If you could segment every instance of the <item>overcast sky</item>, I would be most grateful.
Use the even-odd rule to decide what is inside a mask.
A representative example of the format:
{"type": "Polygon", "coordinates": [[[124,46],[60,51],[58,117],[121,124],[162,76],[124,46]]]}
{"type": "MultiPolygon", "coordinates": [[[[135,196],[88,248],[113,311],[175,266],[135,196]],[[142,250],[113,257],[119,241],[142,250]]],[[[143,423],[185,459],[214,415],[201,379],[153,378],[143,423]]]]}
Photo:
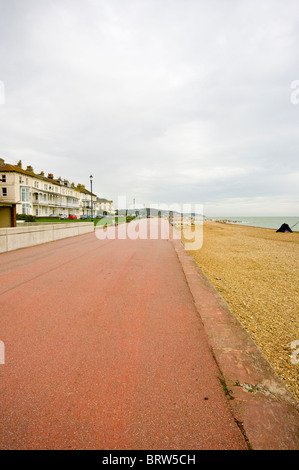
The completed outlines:
{"type": "Polygon", "coordinates": [[[0,80],[5,84],[5,104],[0,105],[0,156],[14,165],[20,158],[25,166],[31,164],[36,172],[45,171],[88,186],[90,172],[94,177],[94,190],[99,196],[117,200],[118,195],[126,195],[129,202],[134,198],[140,203],[179,203],[194,202],[205,204],[205,215],[299,215],[299,104],[291,104],[291,83],[299,78],[299,0],[7,0],[0,0],[0,80]]]}

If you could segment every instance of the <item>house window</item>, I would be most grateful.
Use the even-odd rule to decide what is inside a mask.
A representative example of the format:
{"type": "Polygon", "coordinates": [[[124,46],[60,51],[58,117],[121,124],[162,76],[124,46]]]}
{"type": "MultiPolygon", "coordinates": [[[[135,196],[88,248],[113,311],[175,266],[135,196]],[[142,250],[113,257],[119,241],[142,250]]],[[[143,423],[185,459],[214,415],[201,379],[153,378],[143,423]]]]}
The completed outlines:
{"type": "Polygon", "coordinates": [[[26,215],[30,215],[30,211],[31,209],[30,204],[22,204],[22,214],[26,215]]]}
{"type": "Polygon", "coordinates": [[[28,187],[29,182],[28,178],[26,178],[26,184],[28,187]]]}
{"type": "Polygon", "coordinates": [[[19,176],[19,181],[20,185],[22,182],[22,178],[23,177],[19,176]]]}
{"type": "Polygon", "coordinates": [[[37,188],[38,190],[39,184],[38,182],[37,182],[34,183],[35,188],[37,188]]]}
{"type": "Polygon", "coordinates": [[[21,190],[21,201],[24,202],[30,202],[30,188],[28,187],[22,187],[21,190]]]}
{"type": "Polygon", "coordinates": [[[2,183],[5,183],[6,181],[6,175],[2,175],[1,178],[2,183]]]}
{"type": "Polygon", "coordinates": [[[2,188],[2,195],[3,197],[7,197],[7,188],[2,188]]]}

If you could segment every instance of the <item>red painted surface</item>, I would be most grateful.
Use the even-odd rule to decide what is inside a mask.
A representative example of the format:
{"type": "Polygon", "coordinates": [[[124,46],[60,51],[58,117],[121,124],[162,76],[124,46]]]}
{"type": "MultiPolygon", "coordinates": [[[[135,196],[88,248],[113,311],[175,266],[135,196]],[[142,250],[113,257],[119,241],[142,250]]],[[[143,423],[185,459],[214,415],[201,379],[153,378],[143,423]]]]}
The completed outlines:
{"type": "Polygon", "coordinates": [[[181,243],[176,241],[174,245],[184,272],[198,312],[203,322],[208,339],[226,384],[234,398],[231,402],[233,413],[238,422],[242,424],[252,448],[256,450],[297,450],[299,446],[299,408],[298,403],[290,394],[252,339],[230,310],[228,306],[199,268],[188,252],[184,250],[181,243]],[[252,392],[247,391],[244,385],[248,384],[252,392]]]}
{"type": "Polygon", "coordinates": [[[6,345],[6,366],[0,366],[0,449],[246,449],[245,441],[231,414],[230,405],[222,390],[217,369],[183,272],[172,243],[165,240],[98,240],[93,233],[0,255],[0,338],[6,345]]]}

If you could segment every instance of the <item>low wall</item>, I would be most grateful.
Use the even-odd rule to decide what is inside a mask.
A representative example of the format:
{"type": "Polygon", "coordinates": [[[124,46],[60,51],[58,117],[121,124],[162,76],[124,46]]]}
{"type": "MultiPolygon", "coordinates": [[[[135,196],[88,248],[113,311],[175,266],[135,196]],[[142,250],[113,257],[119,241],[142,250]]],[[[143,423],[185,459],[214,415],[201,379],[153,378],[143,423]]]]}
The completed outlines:
{"type": "Polygon", "coordinates": [[[94,225],[90,222],[72,222],[68,223],[61,223],[55,224],[30,226],[0,229],[0,253],[37,245],[61,239],[89,233],[94,231],[94,225]]]}

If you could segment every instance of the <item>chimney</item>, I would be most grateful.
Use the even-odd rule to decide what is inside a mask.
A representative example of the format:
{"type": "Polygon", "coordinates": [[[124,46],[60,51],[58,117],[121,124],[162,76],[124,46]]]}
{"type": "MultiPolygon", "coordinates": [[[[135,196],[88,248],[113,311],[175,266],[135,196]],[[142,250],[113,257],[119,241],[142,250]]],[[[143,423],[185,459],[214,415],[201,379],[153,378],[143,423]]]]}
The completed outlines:
{"type": "Polygon", "coordinates": [[[49,179],[53,179],[54,177],[54,175],[50,173],[49,172],[48,177],[49,179]]]}
{"type": "Polygon", "coordinates": [[[45,174],[42,170],[40,173],[40,176],[44,176],[45,174]]]}
{"type": "Polygon", "coordinates": [[[21,170],[22,168],[22,162],[20,159],[17,164],[17,168],[18,166],[21,170]]]}
{"type": "Polygon", "coordinates": [[[0,158],[0,166],[4,166],[5,164],[5,163],[4,159],[0,158]]]}
{"type": "Polygon", "coordinates": [[[33,168],[30,164],[28,167],[27,165],[27,170],[26,171],[33,173],[33,168]]]}

